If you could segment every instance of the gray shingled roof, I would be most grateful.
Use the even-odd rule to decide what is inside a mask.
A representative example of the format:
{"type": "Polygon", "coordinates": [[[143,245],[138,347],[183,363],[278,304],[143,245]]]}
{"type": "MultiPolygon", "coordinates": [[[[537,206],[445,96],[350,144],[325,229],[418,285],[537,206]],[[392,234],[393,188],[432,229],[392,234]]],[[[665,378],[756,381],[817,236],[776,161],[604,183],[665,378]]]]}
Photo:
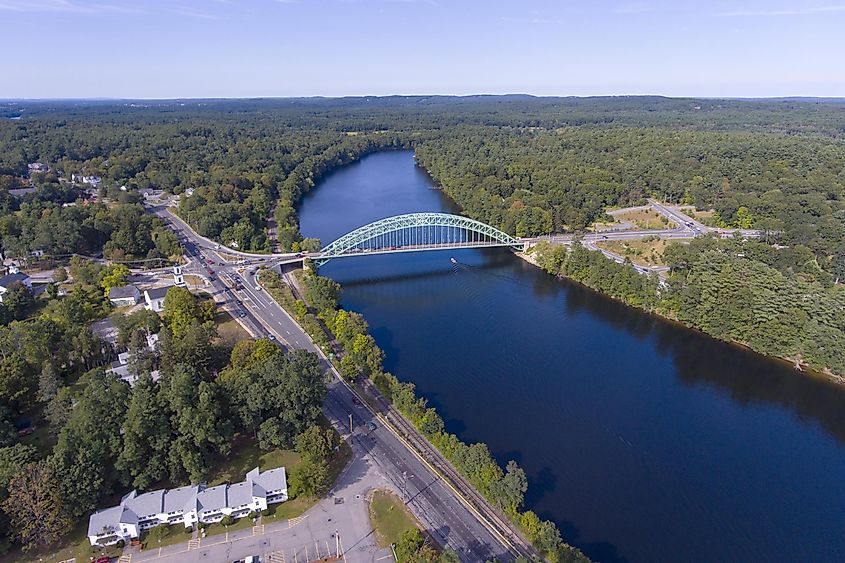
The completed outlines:
{"type": "Polygon", "coordinates": [[[165,297],[167,292],[172,286],[168,286],[166,287],[161,287],[153,288],[145,290],[145,294],[147,294],[150,300],[160,299],[165,297]]]}
{"type": "Polygon", "coordinates": [[[102,534],[104,528],[116,532],[119,523],[136,524],[140,521],[162,513],[181,512],[188,512],[194,509],[200,514],[219,511],[224,508],[233,508],[251,504],[254,497],[261,497],[287,488],[285,468],[281,467],[261,473],[257,467],[248,473],[243,482],[230,485],[225,484],[209,488],[194,485],[168,490],[152,491],[139,495],[133,490],[122,498],[120,505],[91,514],[88,531],[90,536],[96,536],[102,534]]]}
{"type": "Polygon", "coordinates": [[[208,488],[200,492],[197,497],[202,512],[209,512],[221,509],[227,506],[226,501],[226,491],[227,485],[223,484],[215,487],[208,488]]]}
{"type": "Polygon", "coordinates": [[[124,285],[126,286],[115,287],[111,287],[108,294],[109,299],[119,299],[134,298],[137,290],[133,285],[124,285]]]}
{"type": "Polygon", "coordinates": [[[287,488],[285,467],[278,468],[269,470],[259,474],[257,468],[247,474],[247,479],[252,478],[253,482],[261,486],[268,493],[277,491],[287,488]]]}
{"type": "Polygon", "coordinates": [[[252,503],[252,487],[250,483],[246,482],[242,482],[232,485],[230,485],[227,493],[228,507],[233,508],[252,503]]]}
{"type": "Polygon", "coordinates": [[[166,491],[163,502],[163,512],[168,513],[178,511],[185,511],[187,505],[189,511],[192,502],[194,500],[199,489],[197,486],[186,486],[166,491]]]}
{"type": "Polygon", "coordinates": [[[164,490],[158,490],[145,493],[126,501],[125,505],[137,514],[140,519],[163,512],[163,504],[164,490]]]}
{"type": "Polygon", "coordinates": [[[137,517],[131,510],[127,510],[123,505],[112,507],[96,512],[89,517],[88,536],[94,536],[101,535],[106,530],[114,532],[118,531],[117,526],[120,522],[131,524],[137,524],[137,517]]]}
{"type": "Polygon", "coordinates": [[[0,286],[7,288],[14,282],[23,282],[30,277],[25,274],[18,272],[19,273],[8,274],[0,277],[0,286]]]}

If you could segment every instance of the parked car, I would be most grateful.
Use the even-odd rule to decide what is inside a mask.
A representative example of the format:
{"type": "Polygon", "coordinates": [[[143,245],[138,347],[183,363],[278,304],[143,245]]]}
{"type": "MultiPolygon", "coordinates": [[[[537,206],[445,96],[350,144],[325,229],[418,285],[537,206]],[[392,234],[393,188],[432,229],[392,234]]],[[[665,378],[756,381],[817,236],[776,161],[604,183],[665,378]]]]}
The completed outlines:
{"type": "Polygon", "coordinates": [[[371,421],[370,420],[367,424],[367,426],[370,431],[372,431],[376,430],[377,427],[375,423],[371,421]]]}

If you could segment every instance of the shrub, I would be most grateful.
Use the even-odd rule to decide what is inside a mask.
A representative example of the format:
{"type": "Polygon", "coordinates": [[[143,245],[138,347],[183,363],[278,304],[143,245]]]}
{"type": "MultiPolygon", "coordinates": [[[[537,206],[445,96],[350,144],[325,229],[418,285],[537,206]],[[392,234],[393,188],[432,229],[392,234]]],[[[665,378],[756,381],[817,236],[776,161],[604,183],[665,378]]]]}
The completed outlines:
{"type": "Polygon", "coordinates": [[[228,526],[233,524],[235,521],[233,517],[229,515],[226,515],[221,519],[220,524],[224,526],[228,526]]]}

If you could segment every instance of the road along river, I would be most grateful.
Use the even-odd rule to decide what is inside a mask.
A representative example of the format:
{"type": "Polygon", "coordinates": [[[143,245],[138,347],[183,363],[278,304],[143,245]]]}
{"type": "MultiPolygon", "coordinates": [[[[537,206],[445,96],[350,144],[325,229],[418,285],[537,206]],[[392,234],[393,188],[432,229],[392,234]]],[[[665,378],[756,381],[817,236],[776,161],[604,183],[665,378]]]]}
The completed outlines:
{"type": "MultiPolygon", "coordinates": [[[[529,475],[528,507],[558,523],[565,539],[600,561],[841,561],[845,550],[845,388],[797,373],[790,367],[626,307],[578,285],[555,279],[503,250],[466,250],[350,258],[329,263],[320,270],[344,285],[343,306],[364,314],[378,343],[386,351],[386,368],[402,379],[414,382],[445,418],[447,429],[466,441],[485,441],[499,460],[516,459],[529,475]]],[[[395,214],[419,211],[456,211],[454,204],[437,191],[408,151],[376,153],[332,174],[304,198],[299,210],[303,234],[329,241],[368,222],[395,214]]]]}

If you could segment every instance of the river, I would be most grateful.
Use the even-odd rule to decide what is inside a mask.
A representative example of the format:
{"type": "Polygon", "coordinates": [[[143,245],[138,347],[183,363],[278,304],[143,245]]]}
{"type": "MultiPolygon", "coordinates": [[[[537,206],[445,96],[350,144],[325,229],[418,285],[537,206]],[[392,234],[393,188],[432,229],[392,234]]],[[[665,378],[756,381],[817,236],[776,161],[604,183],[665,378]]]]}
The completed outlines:
{"type": "MultiPolygon", "coordinates": [[[[797,373],[790,367],[619,304],[581,286],[548,275],[505,251],[488,249],[359,257],[333,261],[320,270],[344,285],[342,307],[363,313],[386,356],[385,367],[401,379],[413,382],[445,419],[448,430],[467,442],[485,441],[498,460],[517,459],[530,479],[527,507],[558,523],[565,540],[603,562],[706,561],[842,561],[845,556],[845,388],[797,373]]],[[[332,173],[304,198],[299,209],[302,234],[328,241],[376,219],[411,211],[456,211],[455,207],[414,163],[411,151],[379,152],[332,173]]]]}

